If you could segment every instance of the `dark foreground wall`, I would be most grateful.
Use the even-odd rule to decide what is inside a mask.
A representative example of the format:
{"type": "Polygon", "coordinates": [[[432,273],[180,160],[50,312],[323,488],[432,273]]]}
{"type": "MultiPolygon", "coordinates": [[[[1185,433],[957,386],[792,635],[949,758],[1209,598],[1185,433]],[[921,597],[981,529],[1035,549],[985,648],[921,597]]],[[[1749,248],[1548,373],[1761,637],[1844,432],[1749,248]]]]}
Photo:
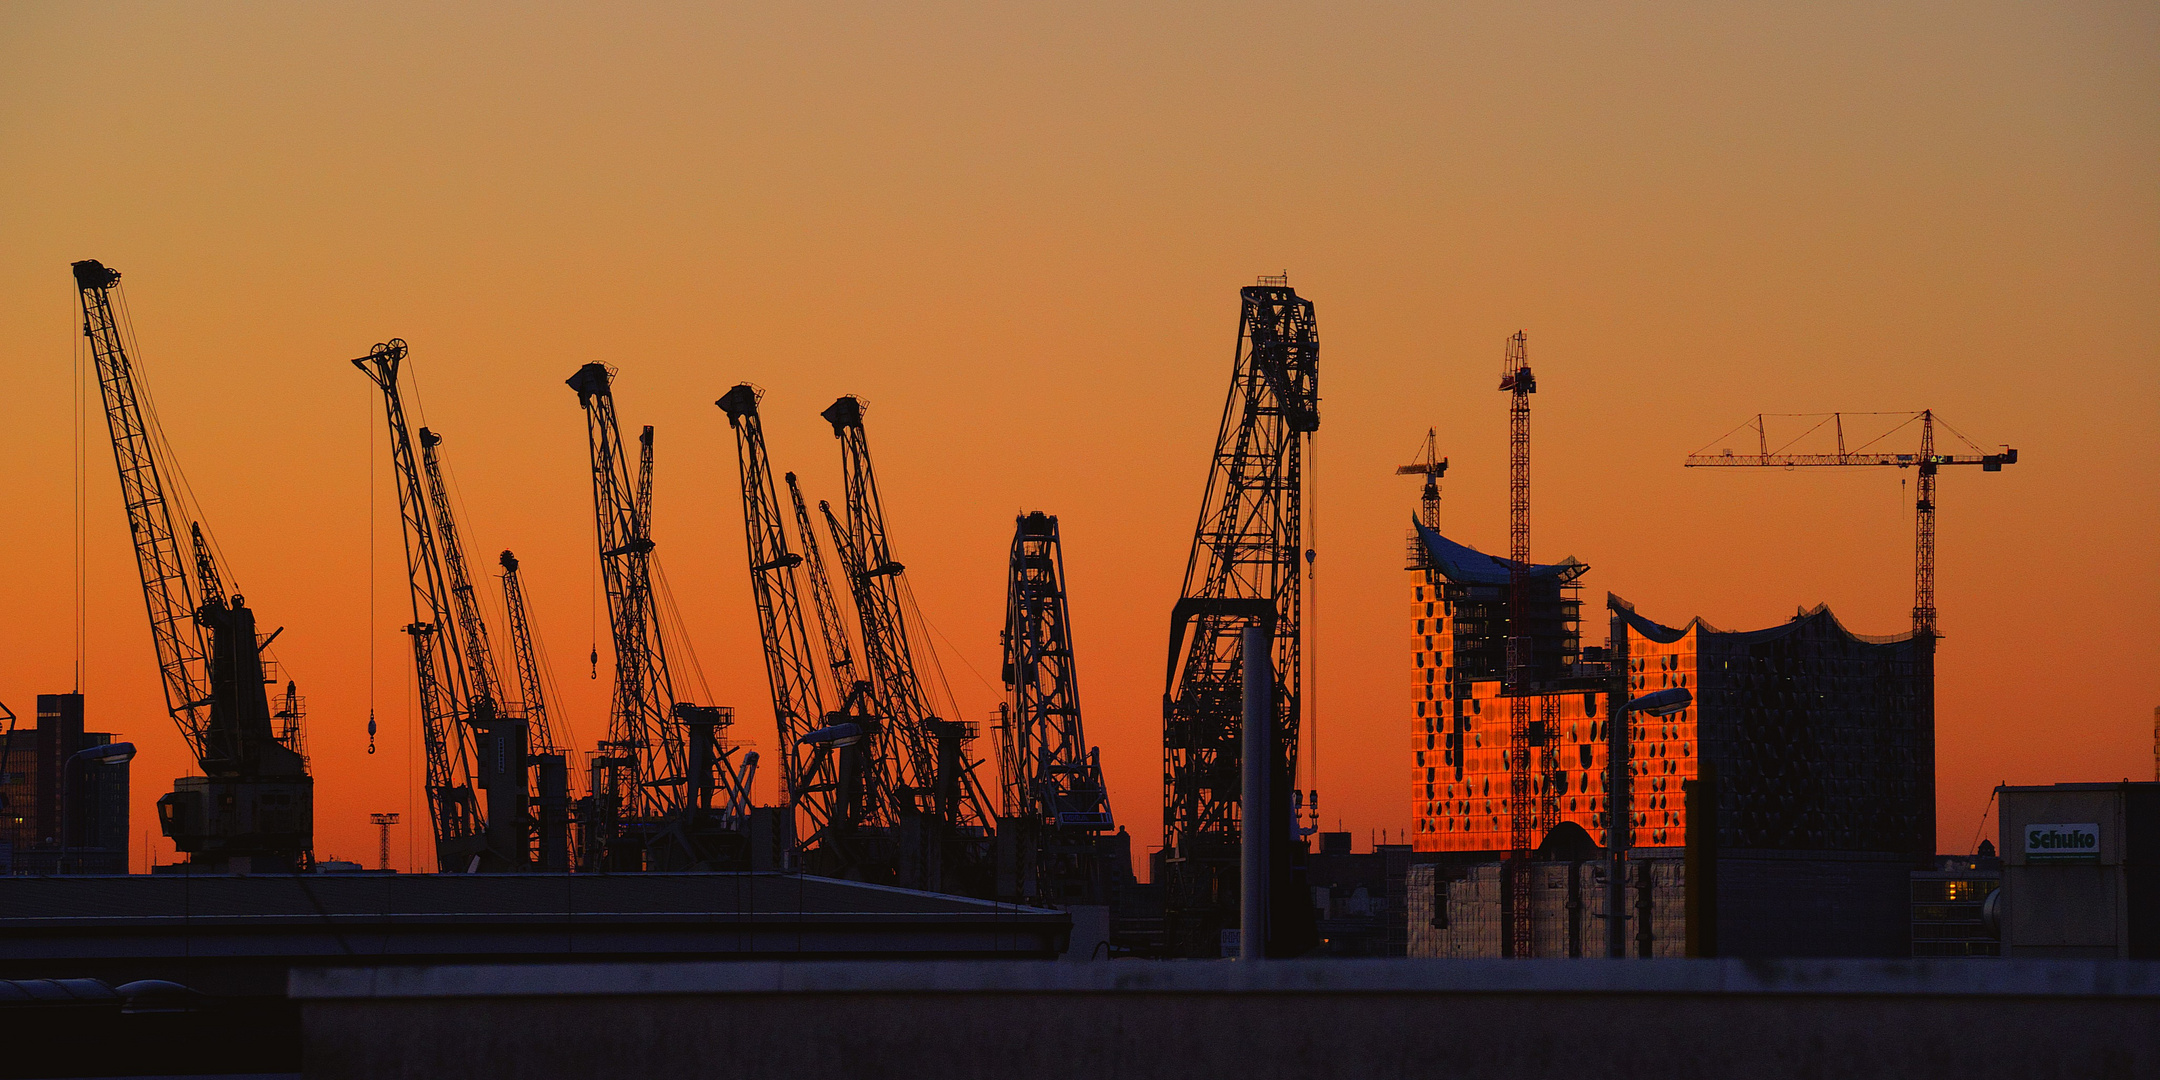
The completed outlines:
{"type": "Polygon", "coordinates": [[[989,1078],[1274,1077],[1695,1077],[2123,1077],[2160,1075],[2160,964],[2119,961],[1334,961],[1264,963],[765,963],[296,971],[290,991],[304,1012],[307,1075],[326,1078],[443,1075],[543,1078],[604,1076],[989,1078]]]}

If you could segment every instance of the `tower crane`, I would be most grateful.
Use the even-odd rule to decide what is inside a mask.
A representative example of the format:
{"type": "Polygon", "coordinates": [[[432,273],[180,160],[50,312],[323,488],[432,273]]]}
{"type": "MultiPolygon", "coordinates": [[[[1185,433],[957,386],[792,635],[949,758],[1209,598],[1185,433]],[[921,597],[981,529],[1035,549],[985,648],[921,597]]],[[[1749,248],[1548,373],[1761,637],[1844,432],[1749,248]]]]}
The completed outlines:
{"type": "Polygon", "coordinates": [[[576,392],[587,420],[598,549],[615,651],[615,692],[605,753],[595,757],[592,799],[600,819],[587,825],[598,841],[595,857],[609,869],[705,869],[731,867],[747,858],[747,842],[742,830],[757,756],[746,752],[738,764],[721,731],[732,724],[732,710],[677,700],[654,594],[650,528],[654,436],[650,425],[641,430],[636,486],[631,485],[612,394],[613,374],[604,364],[583,365],[566,383],[576,392]]]}
{"type": "Polygon", "coordinates": [[[1425,478],[1421,495],[1419,520],[1427,527],[1436,529],[1440,526],[1439,513],[1441,498],[1439,481],[1447,471],[1448,459],[1438,456],[1436,430],[1430,428],[1421,447],[1417,462],[1396,467],[1395,475],[1420,475],[1425,478]]]}
{"type": "Polygon", "coordinates": [[[211,871],[292,872],[312,862],[312,782],[303,755],[274,731],[261,652],[282,630],[258,638],[254,613],[237,594],[228,597],[199,521],[188,522],[193,559],[181,551],[175,516],[156,456],[169,450],[143,399],[112,297],[121,275],[93,259],[71,264],[112,443],[166,702],[204,775],[181,778],[157,804],[162,831],[195,866],[211,871]]]}
{"type": "Polygon", "coordinates": [[[1850,450],[1846,447],[1844,416],[1884,414],[1787,414],[1787,419],[1816,421],[1773,451],[1769,445],[1764,414],[1759,414],[1712,444],[1746,429],[1756,433],[1756,454],[1734,454],[1728,447],[1715,454],[1699,450],[1686,458],[1685,467],[1819,467],[1882,466],[1917,469],[1915,578],[1912,626],[1915,637],[1938,638],[1934,583],[1935,574],[1936,480],[1940,467],[1977,465],[1985,472],[1997,472],[2018,461],[2017,450],[2004,445],[1999,453],[1987,453],[1960,435],[1970,453],[1938,454],[1935,447],[1935,428],[1940,419],[1930,410],[1892,416],[1904,416],[1904,420],[1881,436],[1850,450]],[[1835,432],[1836,447],[1833,453],[1791,453],[1793,445],[1827,425],[1835,432]],[[1916,452],[1884,452],[1871,448],[1917,422],[1920,442],[1916,452]]]}
{"type": "MultiPolygon", "coordinates": [[[[495,756],[480,753],[475,741],[497,726],[492,689],[475,689],[487,685],[487,675],[474,671],[471,654],[461,643],[463,627],[454,608],[453,585],[442,554],[439,528],[402,401],[399,375],[408,350],[403,339],[391,339],[351,362],[382,391],[408,574],[412,619],[404,628],[413,645],[423,744],[427,761],[427,792],[439,871],[450,873],[517,868],[524,848],[507,842],[502,834],[521,817],[514,801],[507,810],[492,789],[488,806],[482,807],[477,789],[491,786],[507,790],[507,783],[475,777],[495,756]]],[[[423,427],[421,443],[433,438],[423,427]]]]}
{"type": "Polygon", "coordinates": [[[1006,622],[1002,633],[1004,682],[1009,692],[1000,727],[1001,777],[1004,783],[1004,815],[999,828],[1001,852],[1008,830],[1018,834],[1011,848],[1018,857],[1008,894],[1021,902],[1108,903],[1111,885],[1130,875],[1129,852],[1121,871],[1103,840],[1115,827],[1097,748],[1087,742],[1083,730],[1057,518],[1039,511],[1017,517],[1009,564],[1006,622]]]}
{"type": "Polygon", "coordinates": [[[1509,394],[1510,438],[1510,571],[1505,681],[1510,735],[1508,754],[1510,863],[1507,877],[1509,932],[1504,940],[1511,958],[1530,958],[1534,949],[1534,914],[1531,857],[1544,836],[1558,824],[1557,743],[1550,736],[1557,726],[1558,696],[1538,693],[1531,589],[1530,516],[1530,395],[1537,393],[1537,382],[1527,359],[1526,332],[1518,331],[1506,341],[1499,390],[1509,394]]]}
{"type": "Polygon", "coordinates": [[[841,398],[821,413],[841,445],[846,511],[845,526],[821,503],[850,583],[861,627],[864,654],[878,712],[890,725],[898,747],[894,795],[899,816],[902,884],[934,891],[982,893],[990,883],[981,879],[994,820],[968,748],[974,725],[938,716],[918,672],[907,628],[912,606],[902,564],[893,558],[864,427],[862,402],[852,396],[841,398]]]}
{"type": "Polygon", "coordinates": [[[1239,927],[1241,933],[1263,935],[1270,955],[1298,955],[1318,940],[1303,882],[1303,847],[1295,820],[1305,794],[1294,790],[1302,710],[1302,605],[1304,581],[1305,453],[1318,426],[1317,327],[1313,302],[1299,297],[1286,278],[1270,276],[1242,289],[1233,370],[1179,600],[1173,609],[1164,694],[1164,850],[1168,947],[1177,955],[1214,958],[1239,909],[1242,829],[1266,828],[1272,868],[1267,907],[1274,913],[1267,927],[1239,927]],[[1272,625],[1273,745],[1267,822],[1241,821],[1242,635],[1253,624],[1272,625]]]}

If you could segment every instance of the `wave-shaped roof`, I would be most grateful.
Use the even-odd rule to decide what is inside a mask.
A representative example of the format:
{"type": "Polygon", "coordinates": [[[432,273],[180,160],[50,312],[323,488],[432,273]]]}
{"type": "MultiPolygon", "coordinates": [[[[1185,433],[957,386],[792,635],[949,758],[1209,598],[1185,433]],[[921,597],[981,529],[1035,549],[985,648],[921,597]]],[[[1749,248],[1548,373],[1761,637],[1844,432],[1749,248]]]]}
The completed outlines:
{"type": "Polygon", "coordinates": [[[1679,627],[1671,627],[1643,617],[1621,600],[1623,618],[1638,632],[1650,640],[1669,644],[1680,640],[1698,626],[1705,636],[1713,635],[1732,643],[1748,643],[1775,640],[1797,633],[1814,623],[1825,623],[1838,635],[1868,644],[1895,644],[1912,640],[1911,632],[1897,635],[1874,635],[1858,634],[1846,628],[1825,603],[1799,610],[1785,624],[1749,631],[1725,631],[1698,617],[1679,627]]]}
{"type": "MultiPolygon", "coordinates": [[[[1508,585],[1516,563],[1512,560],[1489,555],[1452,541],[1413,518],[1412,522],[1426,550],[1438,568],[1452,582],[1479,585],[1508,585]]],[[[1572,581],[1588,570],[1588,565],[1570,557],[1556,564],[1530,565],[1528,575],[1533,579],[1555,577],[1562,583],[1572,581]]]]}

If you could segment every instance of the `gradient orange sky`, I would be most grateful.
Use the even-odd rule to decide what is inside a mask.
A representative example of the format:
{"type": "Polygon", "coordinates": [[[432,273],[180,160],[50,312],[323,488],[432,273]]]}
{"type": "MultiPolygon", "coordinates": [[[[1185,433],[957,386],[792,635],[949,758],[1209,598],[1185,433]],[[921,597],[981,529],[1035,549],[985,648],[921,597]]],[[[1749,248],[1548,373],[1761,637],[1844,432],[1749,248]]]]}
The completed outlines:
{"type": "MultiPolygon", "coordinates": [[[[393,864],[426,868],[401,558],[374,388],[344,361],[391,335],[410,341],[424,421],[444,432],[475,559],[515,547],[580,745],[602,731],[607,681],[587,678],[596,602],[583,418],[563,379],[588,360],[616,364],[623,423],[659,427],[655,538],[714,695],[763,749],[775,741],[746,580],[732,436],[712,400],[738,380],[762,384],[775,462],[836,498],[838,448],[815,413],[842,392],[863,396],[891,528],[967,713],[990,714],[1012,515],[1039,508],[1062,518],[1089,737],[1101,744],[1116,810],[1141,846],[1159,839],[1162,654],[1231,362],[1238,286],[1282,270],[1317,306],[1322,337],[1317,688],[1323,814],[1359,835],[1406,829],[1410,645],[1403,535],[1418,489],[1391,471],[1439,428],[1449,534],[1489,551],[1505,547],[1505,398],[1493,389],[1503,337],[1526,328],[1536,371],[1534,553],[1589,561],[1587,600],[1614,589],[1653,619],[1753,629],[1823,600],[1856,632],[1902,633],[1911,607],[1911,505],[1896,470],[1684,471],[1682,457],[1756,412],[1934,409],[1981,444],[2015,444],[2023,460],[1998,476],[1954,469],[1942,482],[1938,742],[1941,847],[1967,851],[1993,784],[2150,777],[2160,675],[2160,10],[2150,4],[1952,5],[1051,5],[593,6],[9,5],[0,15],[0,442],[10,466],[0,509],[0,696],[18,712],[74,683],[71,569],[79,315],[67,263],[97,257],[122,271],[157,409],[238,580],[310,701],[319,853],[374,861],[369,811],[403,811],[393,864]],[[382,720],[381,754],[364,753],[369,708],[382,720]]],[[[92,414],[84,487],[89,722],[137,741],[134,826],[167,858],[150,806],[188,763],[159,691],[102,417],[92,414]]]]}

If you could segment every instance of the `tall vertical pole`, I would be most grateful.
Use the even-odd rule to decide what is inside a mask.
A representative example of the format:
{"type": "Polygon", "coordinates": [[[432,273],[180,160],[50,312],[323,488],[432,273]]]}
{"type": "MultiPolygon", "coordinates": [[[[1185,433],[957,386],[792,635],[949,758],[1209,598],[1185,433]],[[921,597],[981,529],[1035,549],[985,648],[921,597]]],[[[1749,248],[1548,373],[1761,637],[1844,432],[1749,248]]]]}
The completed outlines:
{"type": "Polygon", "coordinates": [[[1608,680],[1606,733],[1608,754],[1606,785],[1606,822],[1607,872],[1604,910],[1608,957],[1626,957],[1625,896],[1626,851],[1630,840],[1631,804],[1631,777],[1629,771],[1629,742],[1631,686],[1627,625],[1623,616],[1624,603],[1615,595],[1608,592],[1607,604],[1610,615],[1609,650],[1612,671],[1608,680]]]}
{"type": "Polygon", "coordinates": [[[1534,664],[1530,603],[1530,396],[1537,388],[1527,361],[1525,333],[1520,331],[1508,339],[1500,390],[1510,393],[1510,571],[1505,686],[1509,721],[1508,772],[1509,859],[1503,885],[1504,911],[1503,957],[1529,958],[1535,941],[1531,858],[1540,838],[1539,811],[1543,795],[1533,787],[1548,777],[1533,777],[1533,742],[1549,746],[1551,731],[1540,731],[1533,737],[1531,684],[1534,664]]]}
{"type": "Polygon", "coordinates": [[[1267,889],[1270,878],[1268,860],[1271,833],[1267,802],[1272,754],[1273,682],[1270,628],[1256,622],[1244,628],[1242,642],[1243,692],[1241,815],[1240,960],[1259,961],[1266,956],[1267,889]]]}

